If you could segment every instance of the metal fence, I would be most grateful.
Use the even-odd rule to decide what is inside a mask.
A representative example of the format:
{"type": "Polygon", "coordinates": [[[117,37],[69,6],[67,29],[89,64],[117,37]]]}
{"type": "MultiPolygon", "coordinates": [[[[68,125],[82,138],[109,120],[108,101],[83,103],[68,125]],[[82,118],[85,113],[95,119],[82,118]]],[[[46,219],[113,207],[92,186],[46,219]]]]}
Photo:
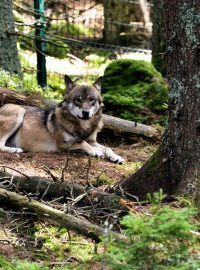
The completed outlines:
{"type": "Polygon", "coordinates": [[[110,59],[115,58],[124,53],[131,53],[135,52],[150,54],[151,22],[150,18],[151,12],[151,4],[146,0],[130,1],[132,0],[66,0],[34,0],[30,1],[26,0],[14,0],[14,7],[15,21],[18,34],[18,40],[21,64],[27,85],[38,79],[40,86],[49,86],[56,89],[63,86],[63,74],[68,74],[74,76],[79,76],[86,75],[96,76],[99,71],[94,69],[92,72],[88,67],[89,56],[99,55],[110,59]],[[47,72],[47,81],[44,77],[47,72]]]}

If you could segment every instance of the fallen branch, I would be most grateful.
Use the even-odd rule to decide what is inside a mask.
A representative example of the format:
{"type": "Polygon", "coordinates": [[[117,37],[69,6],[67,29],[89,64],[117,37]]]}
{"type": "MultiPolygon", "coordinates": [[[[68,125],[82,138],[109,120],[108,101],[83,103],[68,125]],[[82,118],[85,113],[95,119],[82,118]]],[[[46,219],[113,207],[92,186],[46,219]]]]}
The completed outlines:
{"type": "Polygon", "coordinates": [[[84,196],[81,200],[81,205],[92,205],[90,204],[98,205],[98,209],[104,208],[109,210],[113,212],[116,211],[121,211],[123,214],[128,212],[129,210],[124,201],[121,197],[114,194],[110,194],[106,192],[101,191],[96,188],[89,188],[82,185],[76,183],[72,183],[48,180],[44,178],[37,177],[37,176],[28,178],[23,176],[16,176],[18,175],[13,176],[12,174],[2,171],[0,171],[0,182],[2,187],[2,183],[8,183],[8,187],[12,186],[18,188],[16,189],[20,191],[24,191],[27,193],[36,194],[40,198],[44,198],[44,193],[46,198],[53,198],[62,196],[66,198],[74,199],[81,195],[85,194],[88,196],[84,196]]]}
{"type": "Polygon", "coordinates": [[[149,126],[135,122],[130,121],[121,119],[119,118],[104,114],[103,115],[104,128],[110,129],[115,131],[116,133],[121,134],[125,134],[129,137],[134,134],[135,135],[137,135],[152,139],[153,140],[159,140],[161,135],[156,129],[150,126],[149,126]]]}
{"type": "MultiPolygon", "coordinates": [[[[4,205],[8,206],[8,205],[18,209],[24,210],[24,209],[32,212],[37,215],[38,219],[43,220],[41,221],[48,220],[51,224],[62,227],[65,227],[87,237],[97,240],[101,239],[105,234],[104,229],[87,221],[75,217],[59,210],[53,208],[37,201],[10,191],[0,188],[0,206],[4,205]]],[[[122,240],[126,240],[126,237],[114,232],[110,232],[113,238],[119,241],[122,240]]]]}
{"type": "MultiPolygon", "coordinates": [[[[123,135],[131,139],[133,136],[142,136],[142,137],[156,141],[160,140],[161,136],[160,132],[154,128],[153,127],[134,122],[115,117],[104,114],[103,113],[104,128],[106,129],[113,130],[116,134],[123,135]]],[[[43,98],[39,96],[32,93],[28,94],[18,93],[9,89],[0,87],[0,106],[9,103],[24,105],[43,107],[47,108],[48,107],[53,107],[57,105],[57,102],[53,101],[46,100],[43,98]]]]}

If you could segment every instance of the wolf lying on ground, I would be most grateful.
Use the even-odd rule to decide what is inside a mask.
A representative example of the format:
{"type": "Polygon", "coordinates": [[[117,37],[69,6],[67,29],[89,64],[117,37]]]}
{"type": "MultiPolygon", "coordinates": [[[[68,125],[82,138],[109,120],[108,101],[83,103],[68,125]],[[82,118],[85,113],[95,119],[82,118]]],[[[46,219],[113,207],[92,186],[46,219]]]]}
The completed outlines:
{"type": "Polygon", "coordinates": [[[106,158],[115,163],[123,163],[124,159],[118,155],[115,154],[111,149],[100,144],[96,140],[97,134],[101,129],[103,125],[102,120],[102,111],[103,103],[101,95],[101,90],[102,76],[92,86],[82,85],[76,85],[66,74],[65,78],[66,88],[66,93],[64,99],[59,105],[54,108],[47,110],[35,107],[7,104],[0,108],[0,151],[13,153],[14,152],[19,153],[24,151],[37,152],[56,152],[80,149],[85,151],[88,155],[102,158],[106,158]]]}

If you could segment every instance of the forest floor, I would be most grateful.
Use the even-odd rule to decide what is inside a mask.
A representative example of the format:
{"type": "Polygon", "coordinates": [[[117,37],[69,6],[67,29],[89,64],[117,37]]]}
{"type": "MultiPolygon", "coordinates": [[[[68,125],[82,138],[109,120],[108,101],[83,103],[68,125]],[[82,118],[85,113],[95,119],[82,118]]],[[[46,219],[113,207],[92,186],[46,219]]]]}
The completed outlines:
{"type": "Polygon", "coordinates": [[[84,152],[72,152],[68,154],[63,152],[61,153],[19,153],[21,154],[0,153],[0,167],[4,167],[9,172],[13,174],[22,174],[30,176],[37,176],[51,178],[50,174],[46,172],[47,169],[59,178],[60,174],[68,161],[68,167],[65,173],[65,181],[70,181],[74,180],[80,183],[81,181],[84,185],[86,178],[85,172],[88,171],[88,164],[90,162],[89,175],[87,175],[87,179],[94,181],[99,175],[106,174],[107,178],[112,180],[114,182],[121,179],[131,173],[132,173],[144,163],[156,149],[156,145],[143,142],[135,144],[121,144],[120,146],[112,145],[111,148],[118,154],[125,158],[126,162],[122,165],[115,164],[103,159],[89,158],[84,152]]]}
{"type": "MultiPolygon", "coordinates": [[[[126,163],[122,165],[114,164],[106,160],[102,160],[93,158],[89,158],[86,154],[78,152],[68,154],[64,153],[22,153],[18,154],[0,153],[0,167],[4,167],[5,170],[13,174],[22,174],[30,176],[38,176],[51,178],[50,174],[61,177],[62,171],[68,160],[68,166],[65,172],[65,181],[71,181],[84,184],[86,180],[95,185],[108,185],[126,177],[138,169],[152,154],[158,145],[147,143],[142,141],[136,144],[130,144],[110,145],[115,152],[126,159],[126,163]],[[50,173],[46,173],[47,169],[50,173]]],[[[21,260],[40,261],[47,260],[56,264],[62,261],[62,256],[66,257],[66,252],[71,262],[75,262],[80,259],[82,261],[83,257],[89,258],[88,255],[94,253],[94,245],[91,241],[87,241],[74,234],[72,238],[72,244],[66,248],[66,239],[64,239],[65,247],[67,251],[60,251],[58,256],[58,251],[55,247],[59,246],[58,242],[62,242],[66,235],[58,236],[59,240],[56,240],[56,234],[53,228],[47,227],[43,224],[36,225],[41,228],[36,228],[32,218],[25,218],[15,213],[8,211],[8,216],[0,219],[0,253],[9,259],[14,257],[21,260]],[[45,245],[43,240],[47,238],[49,239],[45,245]],[[41,235],[36,237],[36,231],[41,235]]]]}

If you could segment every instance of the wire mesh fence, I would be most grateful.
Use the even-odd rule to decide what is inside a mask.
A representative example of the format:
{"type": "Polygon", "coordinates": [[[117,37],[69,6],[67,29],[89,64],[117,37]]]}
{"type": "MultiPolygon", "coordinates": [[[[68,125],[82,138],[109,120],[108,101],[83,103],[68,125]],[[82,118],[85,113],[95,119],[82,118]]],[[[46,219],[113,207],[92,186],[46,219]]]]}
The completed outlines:
{"type": "MultiPolygon", "coordinates": [[[[119,57],[123,54],[138,53],[145,53],[148,57],[150,53],[151,23],[151,5],[149,1],[145,0],[132,1],[128,0],[46,0],[44,3],[44,12],[36,8],[36,0],[14,0],[14,10],[15,20],[18,36],[18,42],[21,64],[27,86],[31,85],[33,81],[37,81],[37,53],[45,57],[47,73],[47,85],[53,89],[64,88],[63,75],[66,74],[73,76],[84,76],[88,80],[101,75],[105,67],[111,60],[119,57]],[[38,39],[43,47],[36,46],[38,39]],[[37,35],[37,31],[41,31],[41,35],[37,35]]],[[[37,0],[41,5],[41,0],[37,0]]]]}

